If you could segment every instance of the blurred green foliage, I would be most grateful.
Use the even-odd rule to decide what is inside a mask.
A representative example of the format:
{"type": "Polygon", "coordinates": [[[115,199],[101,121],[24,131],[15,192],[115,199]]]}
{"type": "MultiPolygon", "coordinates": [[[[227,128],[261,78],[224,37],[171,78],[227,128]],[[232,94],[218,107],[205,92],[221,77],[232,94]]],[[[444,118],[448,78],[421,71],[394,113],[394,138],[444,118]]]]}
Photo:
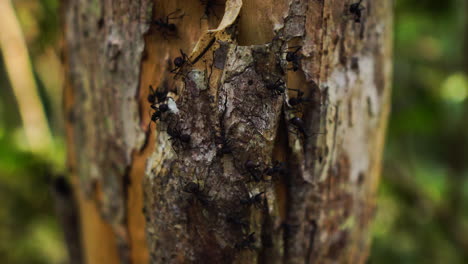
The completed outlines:
{"type": "Polygon", "coordinates": [[[49,184],[52,171],[50,162],[36,155],[20,150],[7,135],[3,135],[0,139],[0,191],[0,257],[1,263],[61,263],[65,256],[61,235],[53,213],[53,204],[49,192],[49,184]]]}
{"type": "Polygon", "coordinates": [[[55,133],[54,143],[45,153],[37,154],[31,153],[27,145],[15,98],[5,71],[2,55],[0,51],[0,263],[17,264],[29,263],[27,264],[65,263],[66,255],[61,231],[54,214],[54,207],[53,200],[49,191],[49,184],[54,174],[64,170],[64,149],[59,107],[61,90],[59,75],[58,46],[58,0],[21,1],[13,1],[24,32],[41,98],[48,116],[49,122],[55,133]],[[50,77],[43,75],[40,71],[49,73],[50,77]]]}
{"type": "Polygon", "coordinates": [[[395,12],[394,51],[394,74],[392,110],[387,139],[383,176],[380,192],[377,217],[374,226],[374,239],[369,263],[468,263],[468,239],[464,237],[468,232],[468,190],[466,157],[468,134],[468,82],[466,74],[468,70],[468,49],[466,39],[468,31],[467,2],[462,0],[397,0],[395,12]]]}
{"type": "MultiPolygon", "coordinates": [[[[379,208],[374,226],[373,244],[369,263],[435,263],[468,263],[468,206],[467,156],[468,146],[468,48],[465,48],[468,30],[468,9],[464,0],[396,0],[395,19],[394,77],[392,111],[385,154],[384,168],[378,203],[379,208]]],[[[3,66],[0,62],[0,195],[0,260],[4,263],[63,263],[65,256],[64,247],[58,225],[53,215],[52,200],[48,191],[48,183],[55,172],[63,169],[64,150],[60,106],[60,76],[51,76],[52,68],[58,66],[58,0],[16,0],[15,6],[25,34],[44,105],[48,114],[49,122],[54,131],[56,144],[50,150],[51,155],[41,156],[28,152],[23,141],[20,118],[3,66]]]]}

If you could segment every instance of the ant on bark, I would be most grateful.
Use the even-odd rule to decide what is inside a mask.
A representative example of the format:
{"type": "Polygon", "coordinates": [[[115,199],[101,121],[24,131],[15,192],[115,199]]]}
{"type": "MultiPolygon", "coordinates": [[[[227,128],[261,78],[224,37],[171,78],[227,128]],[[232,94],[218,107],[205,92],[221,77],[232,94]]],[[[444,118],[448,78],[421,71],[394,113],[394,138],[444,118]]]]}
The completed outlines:
{"type": "Polygon", "coordinates": [[[167,40],[167,37],[177,37],[177,28],[175,24],[174,23],[170,23],[170,20],[174,20],[181,19],[186,15],[183,12],[181,15],[177,15],[178,12],[181,12],[181,9],[177,9],[169,14],[164,18],[155,19],[150,21],[150,25],[154,25],[158,28],[156,29],[161,32],[163,37],[167,40]]]}
{"type": "Polygon", "coordinates": [[[168,92],[167,91],[163,92],[158,91],[158,89],[153,89],[153,85],[149,85],[150,91],[150,93],[147,98],[148,102],[152,105],[166,101],[168,92]]]}
{"type": "Polygon", "coordinates": [[[218,19],[220,19],[219,18],[214,9],[215,6],[221,6],[224,4],[220,4],[215,1],[217,0],[200,0],[201,3],[204,7],[204,14],[200,19],[200,20],[204,19],[208,19],[211,13],[218,19]]]}
{"type": "Polygon", "coordinates": [[[217,152],[217,154],[221,156],[227,154],[231,154],[233,151],[232,143],[230,139],[226,138],[224,131],[221,131],[221,136],[215,138],[215,143],[218,147],[217,152]]]}
{"type": "Polygon", "coordinates": [[[274,179],[278,178],[279,176],[283,176],[287,174],[287,170],[284,163],[276,160],[272,165],[272,166],[265,169],[263,173],[266,175],[271,176],[273,180],[274,179]]]}
{"type": "Polygon", "coordinates": [[[255,164],[253,161],[249,160],[247,160],[244,165],[244,167],[246,171],[246,173],[250,175],[255,182],[260,182],[262,179],[262,174],[260,170],[259,169],[260,165],[255,164]]]}
{"type": "Polygon", "coordinates": [[[268,84],[267,83],[266,88],[272,92],[273,96],[277,96],[282,94],[284,93],[286,89],[285,88],[285,82],[280,79],[278,79],[275,83],[271,84],[268,84]]]}
{"type": "Polygon", "coordinates": [[[148,102],[151,104],[151,108],[156,111],[151,115],[151,121],[155,122],[156,124],[156,121],[161,120],[162,116],[162,114],[167,112],[171,110],[171,109],[167,103],[162,103],[171,98],[167,96],[168,92],[167,91],[163,92],[160,92],[154,89],[152,85],[149,86],[150,90],[150,93],[147,98],[148,102]]]}
{"type": "Polygon", "coordinates": [[[301,133],[304,137],[305,139],[308,136],[305,130],[305,124],[303,120],[301,118],[297,117],[292,117],[288,122],[295,128],[297,132],[301,133]]]}
{"type": "Polygon", "coordinates": [[[169,139],[173,144],[174,145],[181,148],[190,144],[191,138],[192,137],[188,134],[182,132],[182,130],[175,127],[173,128],[168,127],[167,130],[167,132],[170,138],[169,139]]]}
{"type": "Polygon", "coordinates": [[[310,99],[305,99],[304,96],[304,92],[298,89],[295,89],[289,88],[287,89],[297,93],[297,97],[293,97],[288,100],[288,104],[297,112],[298,112],[302,109],[300,108],[304,103],[309,102],[310,102],[310,99]]]}
{"type": "Polygon", "coordinates": [[[361,5],[361,4],[363,0],[359,0],[359,2],[351,4],[349,8],[349,12],[354,16],[354,20],[356,23],[360,23],[361,22],[362,12],[364,9],[365,11],[365,7],[361,5]]]}
{"type": "Polygon", "coordinates": [[[299,231],[300,226],[296,224],[291,224],[284,222],[280,225],[280,227],[283,231],[283,235],[285,238],[289,238],[291,237],[299,231]]]}
{"type": "Polygon", "coordinates": [[[255,250],[255,248],[254,244],[256,241],[255,236],[255,232],[252,233],[245,237],[243,239],[241,242],[235,244],[235,248],[238,250],[248,249],[251,250],[255,250]]]}
{"type": "MultiPolygon", "coordinates": [[[[297,131],[298,132],[302,134],[304,138],[307,138],[309,135],[306,133],[305,124],[304,120],[298,117],[294,117],[290,119],[289,119],[288,123],[293,126],[293,127],[296,131],[296,132],[290,131],[291,132],[297,134],[297,131]]],[[[313,133],[316,134],[325,134],[323,133],[313,133]]]]}
{"type": "Polygon", "coordinates": [[[226,216],[226,220],[227,222],[233,225],[243,227],[241,228],[247,229],[249,226],[248,222],[243,219],[237,215],[234,214],[226,216]]]}
{"type": "Polygon", "coordinates": [[[168,111],[169,109],[169,108],[167,104],[161,104],[159,107],[155,105],[151,105],[151,108],[155,110],[151,117],[151,121],[155,122],[155,123],[162,118],[162,114],[168,111]]]}
{"type": "Polygon", "coordinates": [[[189,58],[187,54],[185,54],[180,48],[180,52],[181,56],[175,58],[173,62],[175,66],[175,68],[171,70],[171,73],[173,73],[177,72],[176,74],[178,74],[177,70],[178,71],[182,68],[182,67],[188,63],[191,63],[189,58]]]}
{"type": "Polygon", "coordinates": [[[204,188],[203,191],[200,187],[199,183],[192,182],[188,182],[183,188],[183,190],[184,192],[192,194],[202,205],[207,206],[209,203],[209,199],[211,197],[206,194],[204,188]]]}
{"type": "Polygon", "coordinates": [[[261,192],[257,194],[246,199],[242,199],[240,200],[240,204],[246,206],[255,205],[255,207],[260,208],[264,200],[264,192],[261,192]]]}

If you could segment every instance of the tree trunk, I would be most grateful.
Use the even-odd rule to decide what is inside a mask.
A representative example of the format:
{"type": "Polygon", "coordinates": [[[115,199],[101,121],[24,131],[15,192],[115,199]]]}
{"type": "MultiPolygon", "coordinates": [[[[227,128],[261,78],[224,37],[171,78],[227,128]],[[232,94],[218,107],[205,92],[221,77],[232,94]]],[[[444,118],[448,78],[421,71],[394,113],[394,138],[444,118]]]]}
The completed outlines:
{"type": "Polygon", "coordinates": [[[391,64],[392,1],[364,1],[358,6],[347,0],[318,1],[228,0],[224,3],[209,1],[77,1],[70,0],[63,6],[65,64],[67,79],[65,94],[69,167],[80,211],[83,250],[85,263],[363,263],[368,255],[370,223],[375,210],[375,193],[378,182],[382,150],[389,107],[391,64]],[[149,85],[169,93],[152,110],[148,101],[149,85]],[[160,120],[150,121],[153,112],[161,113],[160,120]]]}

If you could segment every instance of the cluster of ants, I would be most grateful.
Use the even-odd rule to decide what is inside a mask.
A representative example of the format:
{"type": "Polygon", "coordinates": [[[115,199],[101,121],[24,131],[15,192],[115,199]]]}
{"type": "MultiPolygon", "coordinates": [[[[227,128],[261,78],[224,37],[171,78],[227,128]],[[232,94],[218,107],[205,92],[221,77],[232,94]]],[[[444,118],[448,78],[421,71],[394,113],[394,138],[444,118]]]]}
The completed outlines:
{"type": "MultiPolygon", "coordinates": [[[[252,180],[256,182],[264,181],[268,181],[267,176],[274,180],[287,174],[287,170],[284,163],[276,161],[269,167],[262,170],[261,166],[248,159],[243,166],[245,171],[243,175],[249,175],[252,180]]],[[[154,89],[150,86],[150,93],[147,99],[154,111],[150,119],[155,123],[163,118],[163,114],[176,112],[175,106],[171,106],[173,99],[169,97],[167,91],[162,92],[154,89]]],[[[190,194],[202,205],[206,207],[210,206],[210,197],[205,190],[201,188],[199,183],[191,181],[183,186],[183,191],[190,194]]],[[[172,143],[180,147],[185,146],[190,143],[191,138],[189,134],[184,133],[176,127],[167,127],[167,132],[172,143]]],[[[263,205],[264,197],[264,191],[240,200],[240,206],[253,206],[259,208],[263,205]]],[[[232,154],[233,150],[230,141],[225,136],[223,132],[221,136],[216,138],[215,143],[220,146],[217,152],[218,155],[232,154]]],[[[255,233],[251,233],[239,242],[235,244],[235,248],[239,250],[246,249],[254,249],[255,237],[255,233]]],[[[249,225],[247,222],[236,215],[228,215],[225,220],[231,224],[240,226],[244,229],[247,229],[249,225]]]]}
{"type": "MultiPolygon", "coordinates": [[[[151,107],[154,111],[151,116],[151,121],[156,123],[157,121],[162,119],[163,114],[169,112],[173,113],[177,113],[178,109],[173,99],[168,96],[168,91],[162,91],[154,90],[151,84],[149,87],[151,91],[147,98],[148,102],[150,103],[151,107]]],[[[190,143],[191,137],[189,134],[185,133],[180,129],[175,126],[168,126],[166,131],[169,135],[169,139],[173,144],[178,146],[183,147],[190,143]]]]}
{"type": "MultiPolygon", "coordinates": [[[[287,170],[282,162],[277,161],[276,160],[272,167],[267,168],[261,173],[259,169],[259,165],[257,165],[252,161],[248,160],[245,164],[245,168],[248,174],[256,181],[262,180],[259,176],[262,174],[271,176],[276,178],[280,175],[287,175],[287,170]]],[[[202,205],[207,208],[210,204],[210,197],[205,190],[201,188],[199,183],[189,182],[183,187],[183,191],[190,194],[202,205]]],[[[260,192],[259,194],[252,195],[245,199],[240,199],[239,204],[243,207],[255,206],[256,208],[261,209],[264,204],[264,196],[265,192],[260,192]]],[[[242,240],[234,245],[237,250],[241,250],[245,249],[254,250],[256,249],[254,245],[256,241],[254,231],[246,236],[244,236],[242,240]]],[[[241,227],[244,230],[248,229],[250,225],[246,220],[239,216],[239,212],[226,215],[226,222],[232,225],[241,227]]]]}
{"type": "MultiPolygon", "coordinates": [[[[168,112],[176,113],[178,110],[172,98],[168,96],[168,92],[156,90],[150,85],[150,93],[147,99],[154,111],[151,117],[151,121],[156,123],[157,121],[162,119],[163,115],[168,112]]],[[[270,176],[272,180],[288,174],[284,163],[276,161],[269,167],[262,170],[260,165],[248,159],[244,164],[245,174],[248,174],[254,182],[266,181],[264,176],[270,176]]],[[[298,96],[287,99],[287,104],[294,111],[299,112],[304,103],[310,102],[309,99],[304,98],[304,92],[298,89],[287,88],[283,80],[279,79],[274,83],[267,84],[266,87],[271,92],[273,96],[279,96],[284,94],[288,90],[296,92],[298,96]]],[[[165,19],[160,18],[151,22],[162,32],[164,39],[168,36],[177,36],[177,26],[169,20],[182,19],[186,14],[179,14],[179,9],[169,14],[165,19]]],[[[189,182],[183,187],[183,191],[190,194],[204,206],[208,206],[210,198],[197,182],[189,182]]],[[[188,145],[191,140],[191,136],[178,129],[177,125],[166,129],[172,143],[180,147],[188,145]]],[[[286,61],[293,66],[287,70],[299,71],[301,55],[297,53],[302,48],[300,47],[290,47],[295,50],[286,51],[286,61]]],[[[261,207],[264,201],[264,191],[245,199],[241,199],[239,203],[243,206],[252,206],[261,207]]],[[[246,249],[254,249],[255,237],[255,231],[244,237],[240,242],[235,244],[235,248],[239,250],[246,249]]],[[[218,149],[218,154],[222,155],[232,153],[232,148],[229,141],[223,133],[221,137],[216,139],[216,143],[222,147],[218,149]]],[[[308,136],[305,129],[305,125],[303,120],[296,116],[288,120],[288,123],[299,133],[305,138],[308,136]]],[[[362,12],[365,8],[361,6],[362,0],[349,6],[349,11],[353,16],[354,22],[361,23],[362,12]]],[[[190,62],[189,57],[180,49],[181,56],[175,58],[173,62],[175,68],[171,70],[171,73],[176,73],[185,65],[190,62]]],[[[241,227],[247,229],[249,225],[246,221],[235,215],[230,215],[225,218],[227,222],[241,227]]],[[[214,15],[214,1],[206,0],[200,0],[205,7],[204,16],[207,18],[212,12],[214,15]]]]}
{"type": "MultiPolygon", "coordinates": [[[[252,181],[257,182],[275,180],[287,174],[287,170],[284,163],[276,161],[270,166],[262,169],[260,165],[248,159],[243,165],[244,171],[243,175],[248,175],[252,181]]],[[[168,96],[168,91],[159,91],[150,86],[150,93],[147,99],[154,111],[151,117],[152,122],[156,122],[162,119],[164,113],[173,113],[179,111],[173,105],[173,99],[168,96]]],[[[210,206],[210,197],[203,188],[201,188],[199,183],[191,181],[184,185],[183,191],[190,194],[202,205],[206,207],[210,206]]],[[[166,129],[172,143],[180,147],[188,145],[191,139],[190,135],[183,132],[175,126],[166,129]]],[[[251,206],[259,208],[263,205],[264,199],[264,191],[240,200],[240,205],[244,207],[251,206]]],[[[222,136],[216,138],[215,142],[219,147],[217,154],[220,155],[230,154],[234,151],[230,142],[222,132],[222,136]]],[[[235,244],[236,250],[248,249],[253,250],[255,241],[255,232],[253,232],[243,238],[240,242],[235,244]]],[[[226,217],[227,222],[234,225],[240,226],[244,229],[248,228],[249,224],[235,213],[226,217]]]]}
{"type": "MultiPolygon", "coordinates": [[[[243,175],[249,175],[252,181],[257,182],[273,180],[277,179],[287,174],[287,170],[284,163],[275,160],[272,165],[262,169],[260,165],[248,159],[243,166],[244,171],[243,175]]],[[[147,99],[154,111],[151,116],[151,121],[155,123],[163,119],[164,114],[170,113],[175,114],[178,110],[173,99],[168,95],[168,91],[160,91],[160,89],[155,89],[150,85],[150,92],[147,99]]],[[[287,102],[292,109],[298,111],[303,104],[310,101],[304,97],[304,92],[297,89],[286,88],[283,80],[279,79],[274,83],[266,85],[266,89],[271,91],[272,96],[278,96],[283,94],[288,90],[296,92],[297,96],[289,99],[287,102]]],[[[192,137],[176,126],[168,126],[166,131],[173,146],[183,147],[189,145],[192,137]]],[[[183,187],[183,191],[192,195],[203,206],[209,206],[211,197],[207,195],[205,190],[201,188],[199,184],[195,182],[189,182],[183,187]]],[[[216,137],[215,142],[219,147],[217,153],[219,155],[231,154],[233,151],[230,140],[224,135],[223,129],[220,137],[216,137]]],[[[254,206],[259,208],[263,205],[264,199],[264,191],[240,200],[240,206],[254,206]]],[[[235,248],[239,250],[246,249],[254,250],[255,240],[255,232],[253,232],[243,238],[240,242],[235,244],[235,248]]],[[[287,52],[286,59],[292,66],[289,70],[297,71],[299,68],[299,61],[301,57],[297,54],[301,47],[292,47],[295,49],[287,52]]],[[[305,137],[307,135],[305,129],[304,121],[298,117],[293,117],[288,121],[295,129],[305,137]]],[[[175,73],[187,63],[190,63],[188,56],[181,50],[181,56],[175,58],[173,62],[176,67],[170,71],[175,73]]],[[[237,215],[230,215],[225,218],[228,223],[240,226],[244,229],[248,228],[249,224],[237,215]]]]}

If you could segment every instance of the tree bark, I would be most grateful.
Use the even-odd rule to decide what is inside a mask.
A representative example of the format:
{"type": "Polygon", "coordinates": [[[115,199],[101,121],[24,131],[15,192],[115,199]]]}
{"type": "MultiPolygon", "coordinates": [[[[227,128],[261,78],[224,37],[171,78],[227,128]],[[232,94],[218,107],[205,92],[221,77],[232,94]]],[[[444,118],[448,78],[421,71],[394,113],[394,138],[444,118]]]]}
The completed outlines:
{"type": "Polygon", "coordinates": [[[368,255],[370,223],[375,210],[375,193],[378,182],[384,137],[389,108],[392,28],[392,1],[363,1],[360,20],[350,10],[351,1],[346,0],[318,1],[229,0],[205,7],[201,1],[69,1],[63,7],[66,75],[65,104],[70,169],[79,206],[84,258],[89,263],[363,263],[368,255]],[[160,91],[169,91],[166,103],[170,107],[155,124],[150,121],[149,84],[160,91]],[[176,31],[147,21],[165,17],[175,11],[168,22],[175,25],[176,31]],[[173,59],[186,52],[188,57],[176,71],[173,59]],[[301,99],[299,90],[303,92],[303,103],[293,107],[295,97],[301,99]]]}

